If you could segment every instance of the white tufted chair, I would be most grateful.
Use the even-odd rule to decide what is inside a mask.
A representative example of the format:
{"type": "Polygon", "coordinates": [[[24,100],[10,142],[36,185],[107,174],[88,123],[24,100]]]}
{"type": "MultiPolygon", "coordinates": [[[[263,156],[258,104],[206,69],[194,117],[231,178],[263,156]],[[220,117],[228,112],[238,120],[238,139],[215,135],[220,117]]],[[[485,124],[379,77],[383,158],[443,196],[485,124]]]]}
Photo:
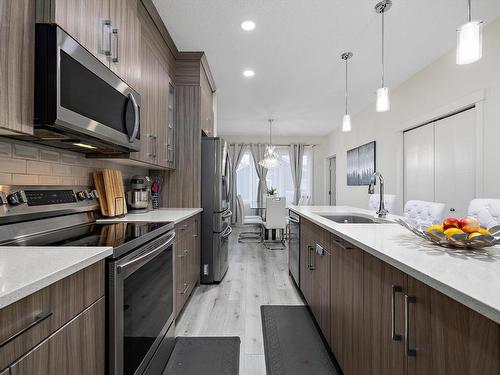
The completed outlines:
{"type": "Polygon", "coordinates": [[[410,200],[405,204],[404,211],[404,215],[405,217],[419,222],[424,224],[441,223],[444,218],[445,208],[445,204],[441,203],[431,202],[416,200],[410,200]]]}
{"type": "Polygon", "coordinates": [[[482,227],[489,228],[500,224],[500,199],[473,199],[470,203],[468,209],[468,216],[478,219],[482,227]]]}
{"type": "MultiPolygon", "coordinates": [[[[384,194],[384,200],[385,208],[390,214],[394,214],[395,206],[396,195],[386,194],[384,194]]],[[[373,211],[378,211],[379,207],[380,195],[378,194],[373,194],[369,196],[368,206],[368,210],[373,211]]]]}

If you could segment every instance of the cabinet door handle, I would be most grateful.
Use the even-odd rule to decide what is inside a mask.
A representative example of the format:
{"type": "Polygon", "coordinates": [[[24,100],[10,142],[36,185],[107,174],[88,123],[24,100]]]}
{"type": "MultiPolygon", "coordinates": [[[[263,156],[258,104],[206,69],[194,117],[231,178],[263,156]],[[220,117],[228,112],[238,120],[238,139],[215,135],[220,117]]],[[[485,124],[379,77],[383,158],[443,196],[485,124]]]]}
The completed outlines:
{"type": "Polygon", "coordinates": [[[112,30],[112,34],[115,35],[115,52],[113,57],[112,58],[112,62],[117,63],[119,62],[119,29],[115,28],[112,30]]]}
{"type": "Polygon", "coordinates": [[[189,252],[187,249],[185,250],[184,250],[183,254],[176,256],[179,258],[183,258],[187,256],[189,252]]]}
{"type": "Polygon", "coordinates": [[[0,347],[4,346],[32,328],[33,327],[39,324],[54,314],[51,312],[45,312],[47,313],[42,313],[36,316],[34,320],[23,328],[17,332],[0,342],[0,347]]]}
{"type": "Polygon", "coordinates": [[[313,271],[315,270],[315,257],[314,255],[315,251],[314,247],[311,246],[310,249],[311,265],[310,270],[313,271]]]}
{"type": "Polygon", "coordinates": [[[392,285],[391,290],[391,336],[393,341],[400,341],[401,339],[401,335],[397,334],[396,331],[396,306],[395,308],[396,303],[395,301],[396,293],[401,293],[402,291],[402,287],[398,286],[392,285]]]}
{"type": "Polygon", "coordinates": [[[415,304],[416,302],[416,297],[412,296],[405,295],[405,343],[406,355],[409,356],[416,356],[416,351],[415,349],[411,347],[410,326],[410,304],[415,304]]]}
{"type": "Polygon", "coordinates": [[[111,24],[111,20],[103,20],[102,24],[101,33],[102,53],[106,56],[110,56],[112,52],[111,50],[112,36],[111,24]]]}
{"type": "Polygon", "coordinates": [[[180,294],[186,294],[187,290],[189,289],[189,285],[188,283],[184,283],[185,287],[183,291],[177,293],[180,294]]]}

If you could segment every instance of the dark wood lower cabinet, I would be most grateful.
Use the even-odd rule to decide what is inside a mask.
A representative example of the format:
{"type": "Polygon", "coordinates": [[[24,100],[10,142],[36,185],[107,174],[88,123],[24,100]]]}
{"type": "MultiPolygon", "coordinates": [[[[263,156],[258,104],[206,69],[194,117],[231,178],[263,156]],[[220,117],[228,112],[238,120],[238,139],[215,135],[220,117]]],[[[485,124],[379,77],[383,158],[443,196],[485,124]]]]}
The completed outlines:
{"type": "Polygon", "coordinates": [[[87,375],[104,375],[105,315],[105,301],[103,297],[94,304],[56,332],[16,362],[10,366],[10,375],[52,375],[56,374],[87,375]]]}
{"type": "Polygon", "coordinates": [[[300,288],[323,334],[327,339],[344,375],[500,375],[500,325],[379,259],[332,234],[302,217],[301,224],[301,271],[300,288]],[[322,256],[315,251],[316,243],[328,251],[322,256]]]}
{"type": "Polygon", "coordinates": [[[362,293],[363,273],[363,252],[332,235],[331,278],[331,305],[330,316],[331,322],[330,345],[345,375],[350,374],[358,374],[360,370],[359,355],[362,343],[361,337],[363,333],[361,324],[363,317],[363,297],[362,293]]]}
{"type": "Polygon", "coordinates": [[[176,293],[175,300],[175,315],[178,316],[186,303],[195,286],[199,284],[200,276],[200,215],[198,214],[181,222],[176,225],[175,264],[175,289],[176,293]]]}
{"type": "Polygon", "coordinates": [[[402,272],[364,251],[363,256],[363,317],[361,322],[362,328],[361,332],[362,336],[360,352],[361,374],[386,375],[400,375],[405,373],[406,363],[403,341],[404,333],[404,294],[406,287],[406,275],[402,272]]]}
{"type": "Polygon", "coordinates": [[[442,374],[465,375],[477,374],[486,375],[500,375],[500,348],[499,325],[489,319],[409,276],[408,277],[408,296],[414,299],[408,306],[410,327],[407,338],[409,349],[415,351],[414,355],[408,355],[408,375],[442,374]]]}

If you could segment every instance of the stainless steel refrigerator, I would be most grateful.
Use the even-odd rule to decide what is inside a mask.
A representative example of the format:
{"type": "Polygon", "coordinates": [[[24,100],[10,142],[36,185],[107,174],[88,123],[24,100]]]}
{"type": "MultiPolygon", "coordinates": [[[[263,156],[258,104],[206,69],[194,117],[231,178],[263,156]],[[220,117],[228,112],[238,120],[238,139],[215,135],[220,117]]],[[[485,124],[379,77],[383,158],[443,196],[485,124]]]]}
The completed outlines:
{"type": "Polygon", "coordinates": [[[207,284],[221,281],[228,269],[228,244],[232,229],[230,225],[230,219],[232,215],[230,207],[230,162],[227,143],[219,137],[203,137],[201,155],[202,159],[201,166],[202,217],[201,265],[201,282],[207,284]]]}

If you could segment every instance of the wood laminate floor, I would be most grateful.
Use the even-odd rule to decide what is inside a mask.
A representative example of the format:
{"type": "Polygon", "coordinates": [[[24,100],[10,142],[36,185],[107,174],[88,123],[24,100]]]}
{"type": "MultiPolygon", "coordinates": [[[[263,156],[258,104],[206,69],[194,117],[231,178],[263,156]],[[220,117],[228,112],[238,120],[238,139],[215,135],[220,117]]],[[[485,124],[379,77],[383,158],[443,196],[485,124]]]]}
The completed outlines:
{"type": "Polygon", "coordinates": [[[238,230],[235,230],[230,238],[229,247],[229,269],[222,282],[217,285],[200,285],[194,292],[176,324],[176,336],[237,336],[241,337],[240,360],[240,375],[266,375],[265,366],[260,307],[264,304],[304,304],[288,274],[288,250],[266,250],[262,244],[242,244],[237,242],[238,230]]]}

